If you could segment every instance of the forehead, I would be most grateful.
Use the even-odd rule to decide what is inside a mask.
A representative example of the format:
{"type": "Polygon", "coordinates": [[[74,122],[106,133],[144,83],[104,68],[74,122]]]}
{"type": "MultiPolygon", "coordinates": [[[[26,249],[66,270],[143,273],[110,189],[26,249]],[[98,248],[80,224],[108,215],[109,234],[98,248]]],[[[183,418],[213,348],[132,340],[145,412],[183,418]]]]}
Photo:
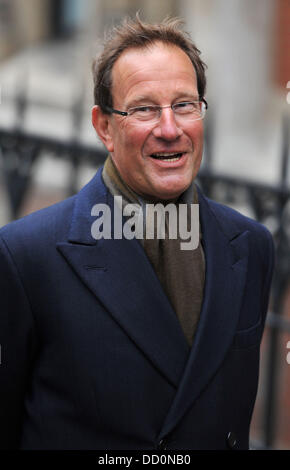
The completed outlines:
{"type": "Polygon", "coordinates": [[[115,63],[112,70],[112,94],[115,101],[127,102],[139,96],[150,97],[155,98],[155,94],[161,97],[169,93],[183,93],[193,95],[197,95],[197,83],[195,70],[190,59],[184,51],[175,45],[157,42],[147,47],[126,49],[120,56],[115,63]]]}

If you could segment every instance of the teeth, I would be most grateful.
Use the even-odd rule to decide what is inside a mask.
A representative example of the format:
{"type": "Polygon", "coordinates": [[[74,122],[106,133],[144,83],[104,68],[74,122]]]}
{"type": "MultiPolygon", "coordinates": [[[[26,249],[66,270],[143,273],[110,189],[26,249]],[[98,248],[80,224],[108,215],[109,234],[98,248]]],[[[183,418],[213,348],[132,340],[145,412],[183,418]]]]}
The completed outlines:
{"type": "Polygon", "coordinates": [[[182,156],[183,153],[178,153],[174,152],[176,153],[156,153],[151,155],[152,157],[157,159],[161,159],[164,161],[175,161],[179,160],[182,156]]]}
{"type": "Polygon", "coordinates": [[[154,156],[161,157],[167,157],[169,158],[175,155],[181,155],[182,153],[173,152],[171,153],[157,153],[153,154],[154,156]]]}
{"type": "Polygon", "coordinates": [[[164,158],[161,160],[168,162],[172,162],[177,161],[181,158],[179,157],[175,158],[165,159],[164,158]]]}

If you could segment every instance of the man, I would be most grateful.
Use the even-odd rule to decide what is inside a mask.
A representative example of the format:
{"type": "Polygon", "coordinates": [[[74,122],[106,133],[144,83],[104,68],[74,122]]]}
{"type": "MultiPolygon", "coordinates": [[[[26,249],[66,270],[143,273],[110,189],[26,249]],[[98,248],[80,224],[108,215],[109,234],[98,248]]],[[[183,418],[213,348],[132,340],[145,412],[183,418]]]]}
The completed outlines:
{"type": "MultiPolygon", "coordinates": [[[[92,116],[94,127],[110,154],[104,166],[77,195],[6,226],[1,230],[0,261],[1,314],[0,320],[1,358],[0,374],[1,448],[31,449],[247,449],[249,444],[249,427],[257,389],[260,343],[264,325],[273,266],[273,246],[270,234],[264,227],[231,209],[206,199],[194,182],[202,159],[203,141],[203,117],[206,109],[204,65],[189,37],[179,29],[178,22],[168,20],[159,25],[146,25],[137,18],[118,27],[106,44],[103,53],[94,66],[95,100],[92,116]],[[152,203],[173,204],[179,214],[183,205],[199,204],[200,239],[194,249],[181,250],[181,235],[171,238],[167,214],[164,238],[111,236],[117,224],[117,199],[122,207],[131,204],[143,209],[152,203]],[[112,227],[106,233],[93,228],[103,214],[103,225],[107,222],[106,207],[112,211],[112,227]]],[[[195,226],[198,220],[187,211],[188,221],[195,226]]],[[[124,211],[122,225],[129,220],[124,211]]],[[[146,218],[145,227],[154,223],[146,218]]]]}

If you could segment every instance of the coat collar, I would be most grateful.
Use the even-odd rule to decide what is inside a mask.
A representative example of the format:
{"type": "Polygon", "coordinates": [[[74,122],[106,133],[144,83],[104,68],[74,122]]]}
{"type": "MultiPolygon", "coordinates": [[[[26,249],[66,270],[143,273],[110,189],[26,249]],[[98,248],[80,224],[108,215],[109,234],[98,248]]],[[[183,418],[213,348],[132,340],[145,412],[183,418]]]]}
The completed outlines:
{"type": "Polygon", "coordinates": [[[91,227],[93,220],[91,213],[92,207],[97,203],[108,203],[108,191],[102,179],[102,173],[103,165],[91,180],[80,191],[76,196],[68,239],[69,242],[84,245],[96,245],[97,241],[91,236],[91,227]]]}
{"type": "Polygon", "coordinates": [[[89,184],[84,187],[76,197],[71,226],[67,243],[59,243],[58,248],[85,285],[89,288],[119,325],[143,352],[150,361],[177,391],[173,402],[160,433],[160,439],[170,432],[178,423],[220,366],[232,341],[238,320],[245,282],[247,267],[247,232],[242,233],[227,216],[199,192],[200,215],[206,264],[206,279],[203,304],[199,322],[192,349],[187,344],[178,320],[143,249],[137,240],[95,240],[91,234],[92,217],[91,210],[95,203],[108,203],[112,208],[112,198],[102,180],[101,168],[89,184]]]}

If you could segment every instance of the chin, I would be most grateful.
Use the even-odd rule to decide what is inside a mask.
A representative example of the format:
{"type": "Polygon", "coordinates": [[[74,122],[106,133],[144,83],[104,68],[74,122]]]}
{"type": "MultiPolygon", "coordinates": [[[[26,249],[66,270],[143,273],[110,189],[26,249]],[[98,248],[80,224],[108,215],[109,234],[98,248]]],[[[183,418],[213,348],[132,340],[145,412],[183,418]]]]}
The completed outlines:
{"type": "Polygon", "coordinates": [[[160,199],[174,199],[179,197],[190,185],[192,181],[192,179],[188,179],[190,180],[183,181],[181,184],[180,180],[178,183],[170,182],[165,186],[156,190],[156,193],[160,199]]]}
{"type": "Polygon", "coordinates": [[[156,189],[156,191],[152,196],[158,200],[169,200],[178,198],[188,187],[190,185],[187,185],[187,186],[179,188],[174,188],[174,190],[171,188],[164,188],[157,191],[156,189]]]}

